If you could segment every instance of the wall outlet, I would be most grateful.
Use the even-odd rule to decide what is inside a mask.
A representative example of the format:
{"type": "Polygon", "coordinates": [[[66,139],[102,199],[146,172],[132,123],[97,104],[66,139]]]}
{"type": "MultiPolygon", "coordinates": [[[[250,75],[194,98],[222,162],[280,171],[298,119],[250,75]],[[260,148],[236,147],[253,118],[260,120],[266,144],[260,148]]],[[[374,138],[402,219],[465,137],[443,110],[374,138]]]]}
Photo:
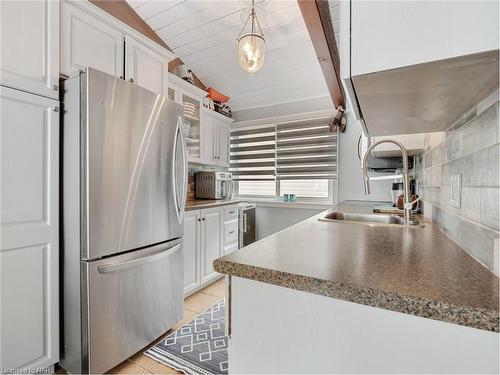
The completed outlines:
{"type": "Polygon", "coordinates": [[[461,176],[462,175],[458,174],[456,175],[452,175],[451,178],[451,185],[450,200],[450,204],[452,207],[459,208],[461,207],[461,197],[462,191],[461,180],[461,176]]]}

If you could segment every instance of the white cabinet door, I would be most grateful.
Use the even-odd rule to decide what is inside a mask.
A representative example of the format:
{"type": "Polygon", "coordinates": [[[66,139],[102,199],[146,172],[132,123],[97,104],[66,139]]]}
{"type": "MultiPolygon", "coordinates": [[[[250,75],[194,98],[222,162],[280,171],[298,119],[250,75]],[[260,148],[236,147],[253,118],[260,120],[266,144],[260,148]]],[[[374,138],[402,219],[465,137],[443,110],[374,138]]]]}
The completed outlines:
{"type": "Polygon", "coordinates": [[[216,129],[215,124],[215,120],[211,117],[203,113],[202,114],[202,122],[200,128],[201,155],[201,163],[210,164],[215,164],[215,154],[214,150],[215,140],[215,135],[216,129]]]}
{"type": "Polygon", "coordinates": [[[0,368],[4,369],[48,367],[59,360],[59,298],[58,219],[59,151],[59,121],[58,102],[52,99],[0,86],[0,174],[0,228],[1,232],[0,253],[0,368]]]}
{"type": "Polygon", "coordinates": [[[229,159],[230,145],[230,127],[224,124],[218,124],[218,129],[217,133],[218,137],[218,147],[217,160],[217,164],[224,167],[229,167],[229,163],[230,157],[229,159]]]}
{"type": "Polygon", "coordinates": [[[60,96],[58,90],[59,70],[59,5],[57,1],[49,0],[35,1],[0,1],[0,43],[2,51],[0,55],[0,65],[1,69],[0,84],[56,99],[60,96]]]}
{"type": "Polygon", "coordinates": [[[89,66],[109,74],[119,77],[123,77],[124,47],[124,37],[121,32],[96,18],[80,8],[76,5],[64,1],[61,5],[61,64],[60,69],[62,74],[68,76],[87,66],[89,66]]]}
{"type": "Polygon", "coordinates": [[[200,285],[200,226],[200,210],[195,211],[186,211],[184,218],[184,228],[183,249],[184,271],[184,294],[186,295],[195,289],[200,285]]]}
{"type": "Polygon", "coordinates": [[[125,41],[126,56],[125,65],[125,78],[131,82],[152,91],[165,96],[168,96],[168,59],[145,46],[141,43],[130,37],[126,36],[125,41]]]}
{"type": "Polygon", "coordinates": [[[205,209],[201,211],[201,252],[202,270],[201,281],[203,283],[219,275],[213,270],[213,262],[222,255],[222,223],[223,211],[221,208],[205,209]]]}

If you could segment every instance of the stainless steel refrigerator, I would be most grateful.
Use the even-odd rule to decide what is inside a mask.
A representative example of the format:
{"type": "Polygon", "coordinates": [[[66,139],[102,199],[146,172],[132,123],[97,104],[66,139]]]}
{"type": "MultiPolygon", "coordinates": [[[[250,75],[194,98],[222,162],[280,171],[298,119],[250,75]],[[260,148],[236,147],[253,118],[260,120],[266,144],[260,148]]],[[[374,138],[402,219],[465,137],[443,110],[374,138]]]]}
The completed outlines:
{"type": "Polygon", "coordinates": [[[183,318],[183,260],[182,249],[183,221],[187,184],[187,156],[182,130],[182,107],[164,97],[125,81],[88,67],[78,75],[66,81],[64,94],[62,187],[63,195],[63,239],[63,338],[61,366],[72,373],[104,373],[153,341],[183,318]]]}

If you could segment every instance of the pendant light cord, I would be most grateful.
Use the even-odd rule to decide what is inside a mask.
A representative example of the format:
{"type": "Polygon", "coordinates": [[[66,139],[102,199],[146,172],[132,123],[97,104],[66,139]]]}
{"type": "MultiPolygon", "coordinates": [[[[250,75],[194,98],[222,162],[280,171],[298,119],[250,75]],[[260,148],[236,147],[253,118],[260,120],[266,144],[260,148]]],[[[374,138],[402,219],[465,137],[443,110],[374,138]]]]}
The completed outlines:
{"type": "Polygon", "coordinates": [[[255,0],[252,0],[252,8],[244,24],[242,29],[239,34],[237,38],[237,40],[239,40],[243,33],[251,17],[252,21],[251,26],[251,33],[254,34],[254,25],[256,21],[259,30],[262,37],[264,36],[259,20],[255,11],[255,0]]]}

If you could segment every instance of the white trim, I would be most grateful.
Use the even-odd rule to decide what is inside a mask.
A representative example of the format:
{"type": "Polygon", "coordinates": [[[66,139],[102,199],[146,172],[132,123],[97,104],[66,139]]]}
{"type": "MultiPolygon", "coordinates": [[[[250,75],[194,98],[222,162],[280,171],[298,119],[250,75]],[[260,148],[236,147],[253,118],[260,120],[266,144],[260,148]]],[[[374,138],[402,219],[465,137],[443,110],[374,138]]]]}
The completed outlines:
{"type": "Polygon", "coordinates": [[[200,101],[200,105],[202,105],[203,98],[206,97],[207,93],[206,91],[188,82],[174,74],[170,72],[168,76],[169,81],[169,85],[172,85],[179,89],[184,90],[197,97],[200,101]]]}
{"type": "Polygon", "coordinates": [[[232,128],[236,128],[254,126],[282,122],[296,121],[316,119],[328,117],[333,116],[333,109],[331,110],[325,110],[309,112],[304,113],[271,117],[253,120],[239,121],[233,122],[232,128]]]}
{"type": "MultiPolygon", "coordinates": [[[[319,95],[321,96],[306,97],[306,98],[288,101],[279,101],[268,103],[261,105],[257,105],[245,106],[237,107],[239,106],[234,107],[233,111],[236,112],[249,110],[266,107],[271,107],[275,106],[288,104],[297,102],[301,102],[307,100],[311,100],[324,98],[330,96],[328,95],[319,95]]],[[[332,109],[333,107],[333,102],[332,104],[332,109]]]]}
{"type": "Polygon", "coordinates": [[[171,61],[178,57],[174,53],[163,47],[135,29],[129,26],[93,4],[89,1],[75,0],[65,0],[65,1],[74,5],[92,15],[123,33],[132,37],[142,44],[165,57],[169,61],[171,61]]]}

